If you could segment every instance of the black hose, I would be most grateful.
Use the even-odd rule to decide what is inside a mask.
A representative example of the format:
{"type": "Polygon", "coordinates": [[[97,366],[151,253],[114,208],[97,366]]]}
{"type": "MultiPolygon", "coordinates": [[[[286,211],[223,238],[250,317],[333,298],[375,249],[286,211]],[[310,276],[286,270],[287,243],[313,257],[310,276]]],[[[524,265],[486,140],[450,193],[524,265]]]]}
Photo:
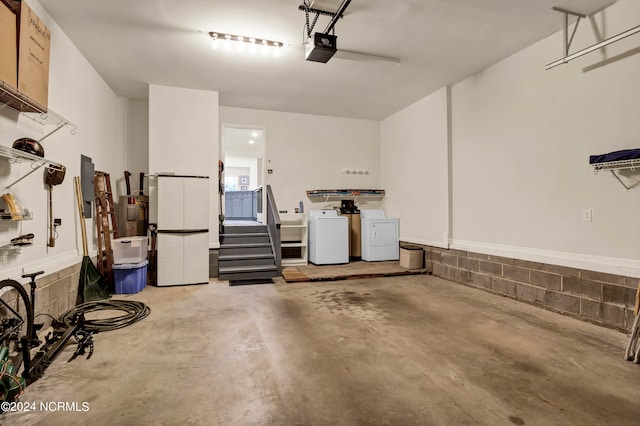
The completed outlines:
{"type": "Polygon", "coordinates": [[[130,325],[147,317],[150,313],[150,308],[142,302],[122,300],[110,300],[106,301],[87,302],[76,306],[63,314],[60,319],[67,327],[72,326],[78,313],[82,313],[86,314],[92,312],[111,310],[125,311],[124,315],[101,319],[86,319],[83,328],[86,331],[92,331],[96,332],[109,331],[125,327],[130,325]]]}

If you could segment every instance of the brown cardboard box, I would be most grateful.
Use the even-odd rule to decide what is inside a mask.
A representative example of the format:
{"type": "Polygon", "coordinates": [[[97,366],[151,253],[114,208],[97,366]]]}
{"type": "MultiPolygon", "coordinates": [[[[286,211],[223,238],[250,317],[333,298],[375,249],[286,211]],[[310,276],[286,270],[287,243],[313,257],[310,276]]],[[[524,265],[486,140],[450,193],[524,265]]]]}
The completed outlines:
{"type": "Polygon", "coordinates": [[[17,62],[18,58],[17,51],[17,17],[4,3],[0,2],[0,81],[1,81],[15,89],[17,88],[17,62]]]}
{"type": "Polygon", "coordinates": [[[23,1],[21,6],[20,23],[18,67],[18,90],[28,97],[46,108],[48,104],[48,88],[49,72],[50,42],[51,34],[49,30],[27,4],[23,1]]]}
{"type": "Polygon", "coordinates": [[[422,269],[424,266],[424,251],[422,247],[410,245],[400,247],[400,266],[407,269],[422,269]]]}

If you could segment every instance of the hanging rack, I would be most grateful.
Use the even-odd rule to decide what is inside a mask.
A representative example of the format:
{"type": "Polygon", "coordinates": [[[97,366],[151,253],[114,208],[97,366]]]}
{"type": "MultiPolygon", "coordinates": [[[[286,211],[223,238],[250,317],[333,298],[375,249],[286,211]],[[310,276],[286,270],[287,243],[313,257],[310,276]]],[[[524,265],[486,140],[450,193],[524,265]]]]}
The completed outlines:
{"type": "Polygon", "coordinates": [[[625,184],[615,172],[619,170],[633,170],[640,169],[640,159],[629,159],[627,160],[622,160],[591,164],[595,174],[602,170],[610,171],[613,176],[617,179],[620,184],[628,190],[638,184],[636,184],[629,186],[625,184]]]}
{"type": "Polygon", "coordinates": [[[569,55],[569,50],[581,19],[586,17],[586,15],[581,14],[556,7],[552,7],[553,10],[563,13],[564,42],[563,45],[564,57],[546,65],[545,69],[548,70],[569,62],[572,60],[599,49],[613,43],[640,32],[640,25],[588,47],[569,55]],[[569,28],[569,15],[576,16],[577,20],[571,37],[568,36],[569,28]]]}
{"type": "Polygon", "coordinates": [[[4,82],[0,80],[0,101],[3,105],[0,105],[0,110],[6,107],[9,107],[17,111],[22,115],[42,125],[50,125],[55,127],[48,133],[38,140],[40,142],[66,126],[73,136],[77,133],[78,127],[73,123],[55,112],[51,109],[40,104],[12,87],[4,82]]]}

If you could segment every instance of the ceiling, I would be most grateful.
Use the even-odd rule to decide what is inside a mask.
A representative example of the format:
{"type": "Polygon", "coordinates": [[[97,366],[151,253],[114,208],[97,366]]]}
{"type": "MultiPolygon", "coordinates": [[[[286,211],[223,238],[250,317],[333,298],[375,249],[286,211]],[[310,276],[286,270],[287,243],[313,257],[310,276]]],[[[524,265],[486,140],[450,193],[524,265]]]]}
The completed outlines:
{"type": "Polygon", "coordinates": [[[246,158],[250,158],[254,159],[263,157],[265,148],[263,131],[258,129],[224,127],[223,134],[225,157],[246,158]]]}
{"type": "MultiPolygon", "coordinates": [[[[353,0],[336,27],[338,49],[399,58],[401,65],[378,61],[357,61],[335,57],[325,64],[305,61],[302,45],[305,16],[298,8],[303,0],[107,0],[39,0],[42,4],[117,95],[135,98],[147,98],[149,84],[153,84],[220,91],[220,105],[380,120],[446,85],[455,83],[520,50],[562,29],[562,15],[550,9],[555,6],[590,15],[615,2],[609,0],[353,0]],[[279,58],[251,55],[212,49],[208,31],[214,31],[282,41],[285,45],[279,58]]],[[[333,11],[338,10],[341,0],[316,0],[312,7],[333,11]]],[[[329,17],[320,17],[315,30],[322,31],[328,25],[329,17]]],[[[562,39],[558,36],[558,55],[548,58],[550,63],[562,55],[562,39]]]]}

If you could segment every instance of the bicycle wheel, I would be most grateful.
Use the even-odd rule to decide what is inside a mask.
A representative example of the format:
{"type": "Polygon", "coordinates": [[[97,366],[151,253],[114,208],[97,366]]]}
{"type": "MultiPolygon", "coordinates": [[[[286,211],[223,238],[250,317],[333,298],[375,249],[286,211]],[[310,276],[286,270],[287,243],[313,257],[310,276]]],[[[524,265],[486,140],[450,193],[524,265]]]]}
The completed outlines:
{"type": "Polygon", "coordinates": [[[14,280],[7,279],[0,282],[0,345],[8,346],[11,352],[15,353],[20,352],[21,337],[26,337],[29,343],[32,337],[34,319],[34,315],[28,294],[22,285],[14,280]]]}

